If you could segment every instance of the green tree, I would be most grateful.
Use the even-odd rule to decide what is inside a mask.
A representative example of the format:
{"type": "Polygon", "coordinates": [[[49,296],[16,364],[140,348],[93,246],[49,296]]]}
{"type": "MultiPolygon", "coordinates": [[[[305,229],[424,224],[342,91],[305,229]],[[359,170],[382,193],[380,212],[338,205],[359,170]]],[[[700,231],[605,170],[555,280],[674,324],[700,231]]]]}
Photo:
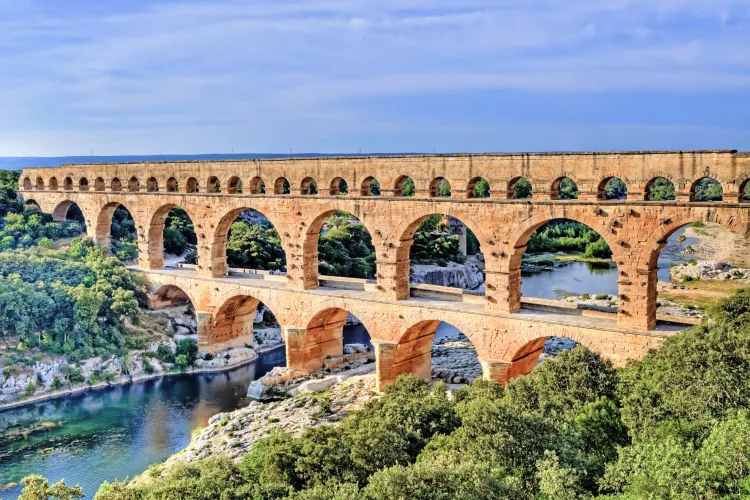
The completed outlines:
{"type": "Polygon", "coordinates": [[[38,475],[32,475],[26,477],[21,481],[25,486],[18,500],[75,500],[85,498],[81,486],[67,486],[63,479],[49,487],[48,480],[38,475]]]}

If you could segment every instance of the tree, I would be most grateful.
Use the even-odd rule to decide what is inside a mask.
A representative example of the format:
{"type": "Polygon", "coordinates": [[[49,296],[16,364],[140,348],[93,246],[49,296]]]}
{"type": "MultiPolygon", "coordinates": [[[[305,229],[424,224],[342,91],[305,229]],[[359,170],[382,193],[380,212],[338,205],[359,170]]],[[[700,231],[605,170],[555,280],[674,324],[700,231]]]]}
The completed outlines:
{"type": "Polygon", "coordinates": [[[85,498],[81,486],[67,486],[64,480],[59,481],[51,486],[48,485],[48,480],[38,475],[33,475],[23,478],[21,481],[25,486],[18,500],[75,500],[85,498]]]}
{"type": "Polygon", "coordinates": [[[490,195],[490,188],[489,184],[487,180],[482,178],[475,183],[474,190],[474,194],[476,198],[488,198],[490,195]]]}
{"type": "Polygon", "coordinates": [[[647,199],[650,201],[654,201],[675,200],[675,188],[673,183],[664,177],[658,177],[648,186],[647,199]]]}

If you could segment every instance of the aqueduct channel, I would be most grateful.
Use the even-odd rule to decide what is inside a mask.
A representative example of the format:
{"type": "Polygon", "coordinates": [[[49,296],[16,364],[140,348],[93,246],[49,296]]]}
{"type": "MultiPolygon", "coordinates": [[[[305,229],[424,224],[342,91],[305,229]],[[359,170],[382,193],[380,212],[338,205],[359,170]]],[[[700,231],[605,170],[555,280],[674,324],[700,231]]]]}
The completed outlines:
{"type": "Polygon", "coordinates": [[[402,373],[429,374],[430,344],[438,322],[447,319],[463,331],[476,346],[486,377],[501,381],[534,368],[545,338],[556,335],[577,340],[621,365],[629,358],[639,358],[675,331],[657,323],[656,308],[657,258],[669,235],[692,221],[717,222],[746,237],[750,235],[750,204],[741,202],[750,174],[750,154],[733,151],[697,151],[693,152],[657,152],[431,155],[103,164],[24,169],[20,182],[21,194],[61,221],[73,202],[82,209],[90,237],[107,246],[114,208],[122,204],[132,213],[138,234],[139,270],[147,274],[155,293],[167,285],[181,288],[191,299],[197,311],[201,349],[219,350],[251,330],[245,316],[259,300],[270,307],[283,327],[289,367],[307,371],[319,368],[324,357],[341,352],[340,318],[311,322],[328,308],[352,312],[366,325],[376,349],[379,384],[386,384],[402,373]],[[528,239],[543,223],[560,218],[581,222],[596,230],[609,244],[617,265],[620,306],[617,315],[576,315],[528,310],[520,296],[520,264],[528,239]],[[481,296],[409,284],[409,250],[418,224],[432,213],[460,218],[476,235],[485,256],[486,292],[481,296]],[[369,229],[376,251],[376,281],[318,277],[317,240],[324,221],[337,210],[352,213],[369,229]],[[238,212],[253,208],[268,217],[279,233],[287,258],[287,275],[231,272],[226,263],[226,235],[238,212]],[[196,267],[165,268],[162,238],[166,214],[176,205],[184,209],[193,221],[198,241],[198,263],[196,267]],[[723,193],[721,202],[694,202],[697,182],[708,177],[720,182],[723,193]],[[675,201],[648,201],[647,187],[659,176],[675,184],[675,201]],[[604,184],[615,176],[627,185],[627,200],[604,200],[604,184]],[[572,179],[578,186],[578,200],[558,200],[558,187],[563,176],[572,179]],[[532,199],[512,199],[512,186],[522,176],[532,185],[532,199]],[[490,198],[473,198],[473,187],[480,178],[490,183],[490,198]],[[445,179],[451,184],[452,197],[437,197],[436,179],[445,179]],[[401,196],[407,176],[413,180],[415,197],[401,196]],[[345,179],[350,195],[340,195],[334,188],[345,179]],[[380,184],[380,196],[371,196],[373,178],[380,184]],[[310,194],[313,178],[321,194],[310,194]]]}

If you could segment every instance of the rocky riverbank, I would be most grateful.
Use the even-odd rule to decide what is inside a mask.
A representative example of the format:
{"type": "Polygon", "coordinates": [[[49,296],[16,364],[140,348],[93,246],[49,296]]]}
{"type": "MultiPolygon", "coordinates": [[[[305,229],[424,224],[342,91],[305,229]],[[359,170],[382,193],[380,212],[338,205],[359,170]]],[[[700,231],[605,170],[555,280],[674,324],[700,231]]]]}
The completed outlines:
{"type": "Polygon", "coordinates": [[[484,274],[478,264],[470,262],[464,264],[460,264],[453,262],[449,262],[445,268],[437,265],[415,264],[411,264],[411,269],[410,282],[414,284],[426,284],[467,289],[474,289],[480,286],[484,281],[484,274]]]}
{"type": "MultiPolygon", "coordinates": [[[[582,295],[572,295],[565,298],[564,302],[574,303],[579,305],[586,309],[615,313],[617,312],[619,305],[619,299],[616,295],[602,294],[584,294],[582,295]]],[[[704,312],[694,307],[687,306],[671,300],[660,298],[657,302],[657,315],[670,316],[681,318],[700,318],[704,312]]]]}
{"type": "Polygon", "coordinates": [[[750,269],[735,267],[725,262],[711,261],[691,261],[687,263],[675,266],[670,268],[670,276],[673,283],[710,280],[723,281],[731,280],[740,282],[750,283],[750,269]]]}

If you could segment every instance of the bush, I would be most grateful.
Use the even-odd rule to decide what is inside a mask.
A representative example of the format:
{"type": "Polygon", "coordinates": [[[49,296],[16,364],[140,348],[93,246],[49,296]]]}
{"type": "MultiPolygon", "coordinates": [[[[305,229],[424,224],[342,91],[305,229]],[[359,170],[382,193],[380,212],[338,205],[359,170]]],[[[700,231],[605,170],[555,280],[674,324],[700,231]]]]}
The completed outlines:
{"type": "Polygon", "coordinates": [[[169,346],[165,344],[160,344],[157,349],[156,356],[159,361],[163,363],[175,363],[175,354],[169,346]]]}
{"type": "Polygon", "coordinates": [[[56,376],[55,375],[52,382],[50,388],[54,391],[60,390],[63,386],[64,385],[62,381],[56,376]]]}
{"type": "Polygon", "coordinates": [[[175,354],[177,357],[184,356],[186,360],[188,365],[192,366],[197,359],[198,347],[197,342],[193,339],[186,338],[179,341],[177,343],[175,354]]]}
{"type": "Polygon", "coordinates": [[[153,374],[155,372],[155,368],[151,362],[146,358],[144,357],[142,360],[143,366],[145,373],[149,374],[153,374]]]}
{"type": "Polygon", "coordinates": [[[175,366],[178,370],[183,371],[185,371],[189,364],[189,362],[188,357],[184,354],[180,354],[175,357],[175,366]]]}

